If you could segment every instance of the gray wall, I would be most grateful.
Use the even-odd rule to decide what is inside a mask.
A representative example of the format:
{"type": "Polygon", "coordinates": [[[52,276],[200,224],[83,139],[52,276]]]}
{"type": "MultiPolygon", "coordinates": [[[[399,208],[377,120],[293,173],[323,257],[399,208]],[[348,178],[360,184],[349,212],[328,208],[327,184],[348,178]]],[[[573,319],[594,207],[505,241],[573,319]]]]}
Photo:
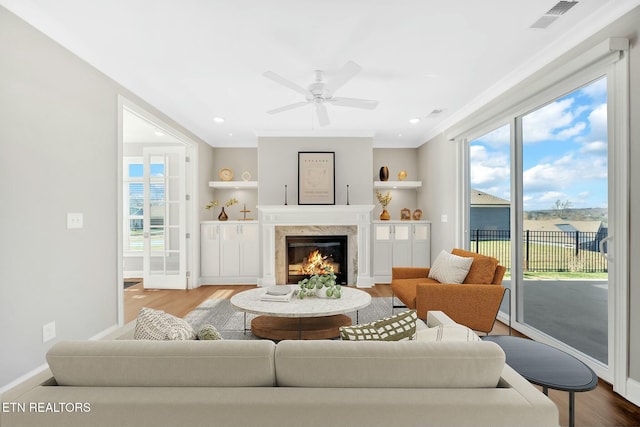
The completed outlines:
{"type": "Polygon", "coordinates": [[[346,185],[350,185],[349,190],[350,204],[373,204],[373,182],[371,178],[372,152],[372,138],[360,137],[259,137],[258,142],[259,198],[259,205],[279,205],[284,204],[284,186],[288,185],[288,204],[297,205],[298,187],[298,151],[335,151],[335,187],[336,191],[335,204],[340,205],[346,204],[346,185]]]}
{"type": "MultiPolygon", "coordinates": [[[[190,133],[0,6],[0,142],[2,149],[0,160],[0,195],[2,199],[0,230],[2,237],[0,276],[0,388],[42,366],[46,351],[56,341],[68,339],[86,339],[99,334],[117,324],[117,300],[119,285],[117,278],[117,186],[118,94],[122,94],[196,140],[190,133]],[[83,212],[85,228],[74,230],[66,229],[67,212],[83,212]],[[56,322],[57,339],[42,344],[42,325],[52,321],[56,322]]],[[[206,159],[209,146],[199,141],[200,155],[206,159]]]]}
{"type": "MultiPolygon", "coordinates": [[[[560,66],[609,37],[624,37],[630,39],[631,47],[629,52],[630,68],[630,166],[630,234],[629,239],[630,251],[628,255],[630,260],[629,301],[629,376],[636,381],[640,381],[640,305],[640,281],[636,280],[640,275],[640,263],[634,261],[640,259],[640,215],[640,146],[640,97],[640,57],[639,36],[640,8],[637,8],[576,47],[527,80],[485,106],[476,114],[455,125],[456,128],[465,127],[465,123],[478,123],[491,118],[482,112],[499,110],[502,103],[505,107],[515,102],[526,89],[529,82],[543,77],[547,70],[560,66]]],[[[462,185],[456,182],[456,173],[453,165],[456,165],[456,144],[447,140],[444,135],[439,135],[419,148],[420,172],[425,188],[417,203],[427,207],[426,215],[434,220],[432,227],[432,253],[436,254],[442,249],[450,249],[455,242],[455,232],[453,219],[456,209],[453,195],[458,195],[462,185]],[[439,213],[449,213],[449,223],[440,223],[438,219],[439,213]],[[436,205],[426,206],[429,200],[437,201],[436,205]]]]}
{"type": "Polygon", "coordinates": [[[418,205],[422,207],[423,217],[432,221],[431,232],[431,248],[432,260],[443,250],[449,251],[456,246],[456,197],[460,184],[456,181],[457,149],[455,143],[445,140],[444,136],[440,135],[419,147],[417,156],[420,167],[419,175],[422,182],[422,190],[418,195],[418,205]],[[442,221],[443,214],[447,217],[447,222],[442,221]]]}

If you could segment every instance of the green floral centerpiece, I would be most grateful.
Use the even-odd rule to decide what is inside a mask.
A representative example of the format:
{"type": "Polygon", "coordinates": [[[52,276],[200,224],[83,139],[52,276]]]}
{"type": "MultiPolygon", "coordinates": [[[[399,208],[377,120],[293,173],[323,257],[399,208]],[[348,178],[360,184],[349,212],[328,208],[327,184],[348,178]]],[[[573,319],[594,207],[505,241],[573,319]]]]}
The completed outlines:
{"type": "Polygon", "coordinates": [[[314,274],[298,282],[299,286],[298,297],[302,299],[308,296],[325,296],[329,298],[341,298],[341,285],[336,284],[336,275],[331,271],[324,274],[314,274]]]}

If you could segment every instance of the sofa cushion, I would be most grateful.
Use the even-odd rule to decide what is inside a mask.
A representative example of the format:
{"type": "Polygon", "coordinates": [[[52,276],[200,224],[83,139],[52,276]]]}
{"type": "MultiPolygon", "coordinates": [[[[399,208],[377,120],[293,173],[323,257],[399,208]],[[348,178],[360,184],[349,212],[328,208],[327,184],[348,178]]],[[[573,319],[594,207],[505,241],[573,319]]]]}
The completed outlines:
{"type": "Polygon", "coordinates": [[[466,326],[457,324],[452,324],[448,325],[441,325],[434,327],[422,329],[416,332],[416,341],[423,341],[440,342],[445,341],[449,342],[454,341],[472,342],[481,340],[475,332],[466,326]]]}
{"type": "Polygon", "coordinates": [[[462,284],[470,269],[474,259],[455,255],[442,250],[435,260],[431,268],[430,267],[428,278],[436,280],[441,283],[446,284],[462,284]]]}
{"type": "Polygon", "coordinates": [[[63,386],[111,387],[266,387],[273,386],[275,382],[275,343],[266,340],[160,341],[140,340],[115,340],[113,341],[68,341],[57,343],[48,352],[46,358],[57,384],[63,386]]]}
{"type": "Polygon", "coordinates": [[[463,257],[472,258],[473,262],[466,277],[463,282],[466,284],[491,284],[493,280],[499,261],[495,258],[459,249],[453,249],[452,254],[463,257]]]}
{"type": "Polygon", "coordinates": [[[499,346],[491,342],[430,342],[408,341],[391,342],[377,341],[344,341],[322,340],[315,341],[293,340],[286,340],[278,343],[276,347],[276,367],[277,385],[287,387],[364,388],[370,387],[387,388],[467,388],[496,387],[504,367],[505,355],[499,346]]]}
{"type": "Polygon", "coordinates": [[[134,332],[134,339],[147,340],[191,340],[196,339],[196,334],[191,326],[185,320],[172,315],[161,310],[156,310],[144,307],[139,311],[134,332]]]}

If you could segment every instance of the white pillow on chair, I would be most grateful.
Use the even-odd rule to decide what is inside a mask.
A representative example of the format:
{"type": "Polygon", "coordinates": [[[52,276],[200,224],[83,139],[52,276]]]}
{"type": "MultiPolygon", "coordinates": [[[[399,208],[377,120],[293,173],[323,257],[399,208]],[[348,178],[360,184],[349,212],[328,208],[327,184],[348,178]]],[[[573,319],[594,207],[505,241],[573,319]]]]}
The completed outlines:
{"type": "Polygon", "coordinates": [[[441,283],[452,284],[461,284],[465,279],[473,262],[473,258],[461,257],[442,250],[437,257],[429,271],[428,278],[436,280],[441,283]]]}

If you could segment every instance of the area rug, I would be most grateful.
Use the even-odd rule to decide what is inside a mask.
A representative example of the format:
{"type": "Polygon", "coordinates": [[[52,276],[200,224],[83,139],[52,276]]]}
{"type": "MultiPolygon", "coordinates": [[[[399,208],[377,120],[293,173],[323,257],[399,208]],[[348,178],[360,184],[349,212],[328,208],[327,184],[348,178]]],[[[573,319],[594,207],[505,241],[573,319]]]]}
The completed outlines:
{"type": "MultiPolygon", "coordinates": [[[[231,306],[229,299],[208,299],[185,316],[184,318],[197,332],[203,325],[210,324],[216,327],[224,339],[259,339],[252,335],[250,331],[245,332],[245,312],[237,311],[231,306]]],[[[369,306],[359,310],[357,318],[358,323],[365,323],[378,320],[391,315],[391,297],[375,297],[369,306]]],[[[250,330],[250,322],[256,315],[246,313],[246,326],[250,330]]],[[[351,317],[354,324],[356,323],[356,312],[346,314],[351,317]]]]}

